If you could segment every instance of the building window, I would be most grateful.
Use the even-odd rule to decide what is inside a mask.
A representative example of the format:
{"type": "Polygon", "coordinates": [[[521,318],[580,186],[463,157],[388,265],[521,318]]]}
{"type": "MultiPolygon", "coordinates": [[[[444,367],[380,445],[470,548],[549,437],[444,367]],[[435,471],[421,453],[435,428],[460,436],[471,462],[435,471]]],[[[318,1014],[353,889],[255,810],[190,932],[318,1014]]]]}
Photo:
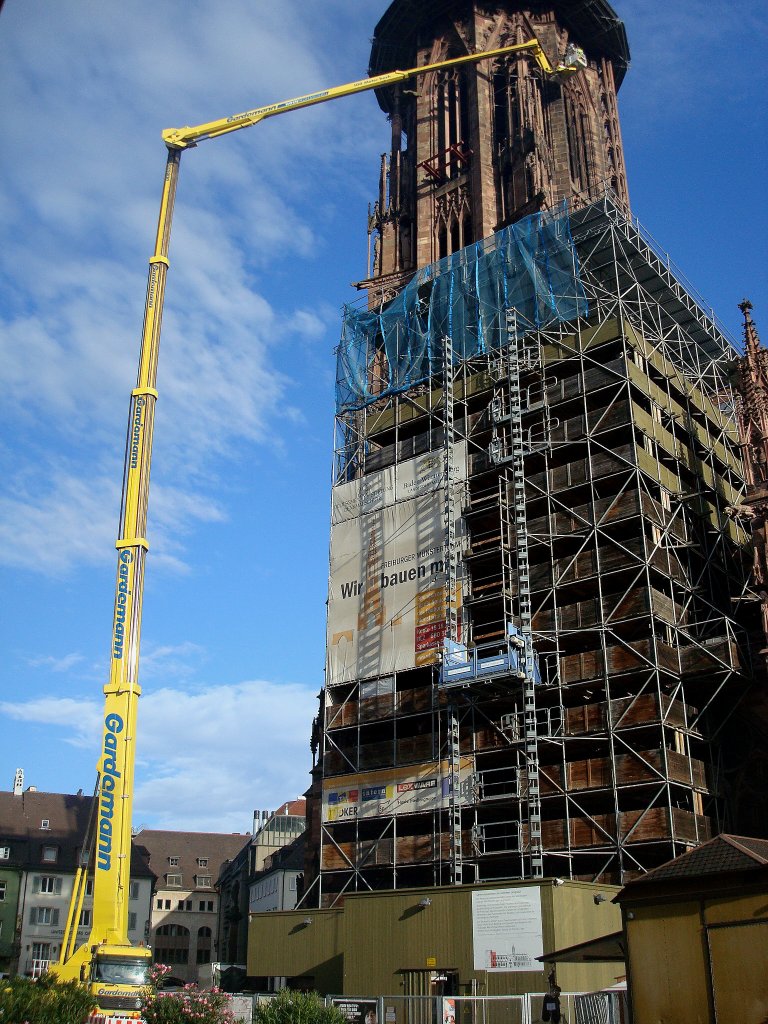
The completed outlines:
{"type": "Polygon", "coordinates": [[[88,879],[86,882],[86,887],[85,892],[86,896],[93,896],[93,879],[88,879]]]}
{"type": "Polygon", "coordinates": [[[58,908],[44,907],[31,907],[29,922],[33,925],[46,925],[57,926],[59,922],[59,916],[60,912],[58,908]]]}
{"type": "Polygon", "coordinates": [[[32,971],[34,977],[46,971],[51,958],[51,947],[50,943],[37,942],[32,944],[32,960],[33,958],[32,971]]]}
{"type": "Polygon", "coordinates": [[[83,908],[81,911],[78,927],[83,928],[92,926],[92,909],[88,908],[83,908]]]}
{"type": "Polygon", "coordinates": [[[211,962],[212,936],[212,932],[210,927],[204,926],[198,930],[197,947],[197,954],[196,958],[198,964],[206,964],[211,962]]]}
{"type": "Polygon", "coordinates": [[[213,912],[213,900],[199,900],[199,912],[213,912]]]}
{"type": "Polygon", "coordinates": [[[161,899],[157,899],[156,904],[156,909],[161,910],[163,909],[163,900],[161,899]]]}
{"type": "Polygon", "coordinates": [[[171,903],[170,899],[166,899],[165,902],[165,909],[170,911],[171,907],[171,903]]]}
{"type": "Polygon", "coordinates": [[[137,921],[137,916],[136,912],[129,912],[128,917],[128,928],[130,932],[136,929],[137,921]]]}
{"type": "Polygon", "coordinates": [[[0,881],[0,902],[4,902],[6,894],[7,882],[5,881],[0,881]]]}
{"type": "Polygon", "coordinates": [[[183,938],[188,939],[190,934],[189,929],[185,926],[171,923],[159,926],[156,930],[156,935],[183,938]]]}
{"type": "Polygon", "coordinates": [[[0,860],[6,860],[10,858],[10,846],[0,846],[0,860]]]}
{"type": "Polygon", "coordinates": [[[139,883],[135,881],[131,881],[129,889],[129,899],[135,900],[139,898],[139,883]]]}
{"type": "Polygon", "coordinates": [[[48,819],[42,819],[40,828],[43,830],[50,830],[50,820],[48,819]]]}
{"type": "Polygon", "coordinates": [[[183,879],[183,876],[180,874],[167,874],[166,879],[167,885],[170,887],[174,886],[177,887],[181,887],[183,879]]]}
{"type": "Polygon", "coordinates": [[[200,868],[207,868],[209,862],[207,857],[197,857],[197,866],[200,868]]]}
{"type": "Polygon", "coordinates": [[[48,894],[60,894],[62,890],[62,878],[53,876],[35,876],[33,883],[33,891],[48,894]]]}
{"type": "Polygon", "coordinates": [[[168,965],[179,964],[188,964],[189,954],[188,948],[170,948],[156,947],[154,951],[154,962],[168,965]]]}
{"type": "Polygon", "coordinates": [[[185,909],[185,902],[184,900],[180,900],[179,902],[178,900],[177,910],[180,911],[184,911],[185,909]]]}
{"type": "Polygon", "coordinates": [[[189,959],[189,951],[190,931],[185,926],[174,924],[168,924],[159,926],[155,931],[154,958],[154,963],[177,964],[187,964],[189,959]]]}
{"type": "Polygon", "coordinates": [[[212,875],[196,875],[196,886],[199,888],[212,888],[212,875]]]}
{"type": "Polygon", "coordinates": [[[46,863],[56,863],[58,859],[58,846],[43,846],[42,851],[42,860],[46,863]]]}

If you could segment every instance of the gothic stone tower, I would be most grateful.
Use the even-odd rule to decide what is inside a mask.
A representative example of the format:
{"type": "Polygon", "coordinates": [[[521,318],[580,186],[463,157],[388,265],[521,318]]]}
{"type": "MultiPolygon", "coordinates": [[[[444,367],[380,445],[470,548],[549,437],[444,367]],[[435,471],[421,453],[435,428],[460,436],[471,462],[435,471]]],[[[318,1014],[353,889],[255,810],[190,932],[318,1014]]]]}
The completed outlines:
{"type": "Polygon", "coordinates": [[[520,53],[489,63],[444,70],[418,78],[412,85],[378,90],[378,101],[391,121],[392,141],[390,156],[383,155],[379,196],[369,215],[369,280],[360,283],[373,295],[391,295],[417,268],[430,264],[538,210],[550,209],[566,197],[575,205],[590,201],[609,188],[627,209],[628,195],[616,98],[629,58],[624,26],[604,0],[531,3],[464,0],[395,0],[376,26],[369,70],[372,75],[434,62],[538,38],[554,67],[571,43],[584,48],[589,65],[582,73],[560,80],[544,77],[530,54],[520,53]]]}
{"type": "Polygon", "coordinates": [[[748,530],[729,513],[744,495],[743,461],[730,380],[735,347],[630,218],[615,95],[629,57],[623,27],[604,0],[553,0],[533,6],[513,0],[395,0],[375,29],[371,72],[407,67],[537,37],[554,66],[571,43],[585,50],[587,68],[566,78],[543,77],[526,55],[427,75],[405,88],[381,91],[379,101],[391,120],[392,151],[383,161],[380,194],[370,215],[371,259],[367,308],[347,307],[339,346],[325,682],[312,742],[315,761],[310,799],[304,905],[338,906],[349,892],[554,876],[617,884],[645,872],[735,824],[722,730],[750,681],[750,645],[740,622],[751,565],[748,530]]]}

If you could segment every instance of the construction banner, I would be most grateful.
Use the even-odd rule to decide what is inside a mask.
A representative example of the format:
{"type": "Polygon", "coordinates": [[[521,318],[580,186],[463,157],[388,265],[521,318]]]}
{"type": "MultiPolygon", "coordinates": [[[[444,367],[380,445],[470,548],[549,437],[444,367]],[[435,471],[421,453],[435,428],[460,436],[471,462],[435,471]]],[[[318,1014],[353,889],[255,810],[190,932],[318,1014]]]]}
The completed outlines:
{"type": "MultiPolygon", "coordinates": [[[[446,583],[444,455],[442,449],[333,488],[327,639],[327,682],[329,686],[434,663],[445,633],[446,607],[446,583]]],[[[460,512],[466,477],[466,443],[454,445],[452,494],[457,543],[455,604],[459,623],[461,603],[461,553],[464,543],[460,512]]]]}
{"type": "MultiPolygon", "coordinates": [[[[397,769],[387,769],[327,779],[323,781],[322,802],[322,819],[324,823],[347,820],[438,810],[449,805],[451,786],[450,764],[447,760],[418,766],[412,765],[397,769]]],[[[473,774],[473,759],[462,756],[459,767],[459,801],[473,774]]]]}

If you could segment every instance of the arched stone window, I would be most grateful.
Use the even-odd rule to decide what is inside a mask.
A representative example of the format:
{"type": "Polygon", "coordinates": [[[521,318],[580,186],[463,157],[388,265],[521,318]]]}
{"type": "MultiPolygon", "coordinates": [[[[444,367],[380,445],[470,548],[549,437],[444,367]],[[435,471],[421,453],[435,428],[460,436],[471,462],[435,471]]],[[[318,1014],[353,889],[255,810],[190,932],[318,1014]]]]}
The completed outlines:
{"type": "Polygon", "coordinates": [[[196,959],[197,964],[203,964],[210,963],[212,958],[212,947],[213,943],[212,936],[212,931],[210,927],[204,926],[198,929],[196,959]]]}
{"type": "Polygon", "coordinates": [[[178,964],[187,964],[189,960],[190,932],[185,926],[176,924],[165,924],[158,927],[155,931],[155,940],[153,946],[153,958],[155,963],[161,963],[169,965],[178,964]]]}

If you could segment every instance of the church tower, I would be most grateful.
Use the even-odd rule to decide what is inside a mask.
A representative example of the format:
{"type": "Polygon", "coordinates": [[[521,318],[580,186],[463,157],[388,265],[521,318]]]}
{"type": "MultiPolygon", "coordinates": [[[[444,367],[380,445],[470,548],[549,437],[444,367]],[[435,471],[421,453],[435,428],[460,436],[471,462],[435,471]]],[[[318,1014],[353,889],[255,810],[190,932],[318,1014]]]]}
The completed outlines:
{"type": "Polygon", "coordinates": [[[382,158],[379,198],[369,212],[368,303],[346,306],[338,351],[325,684],[314,729],[304,906],[339,907],[350,892],[555,878],[622,884],[723,831],[738,831],[722,727],[752,680],[750,638],[742,623],[751,568],[749,528],[732,514],[745,494],[744,466],[732,385],[736,345],[630,215],[616,95],[629,61],[624,26],[604,0],[394,0],[375,29],[370,68],[372,75],[538,39],[553,68],[577,50],[585,65],[578,74],[543,74],[525,53],[437,70],[377,93],[391,126],[391,151],[382,158]]]}
{"type": "Polygon", "coordinates": [[[391,122],[391,152],[382,156],[379,195],[369,214],[369,279],[359,284],[374,296],[391,296],[419,267],[431,264],[534,212],[550,209],[566,198],[575,206],[586,204],[610,188],[625,210],[629,205],[616,95],[630,59],[623,25],[604,0],[588,4],[575,2],[524,4],[510,0],[491,4],[468,0],[394,0],[375,29],[369,71],[372,76],[405,67],[415,67],[537,38],[554,67],[572,45],[584,50],[588,65],[581,73],[561,78],[545,76],[530,53],[517,53],[493,61],[450,68],[419,77],[411,83],[377,90],[378,101],[391,122]]]}

